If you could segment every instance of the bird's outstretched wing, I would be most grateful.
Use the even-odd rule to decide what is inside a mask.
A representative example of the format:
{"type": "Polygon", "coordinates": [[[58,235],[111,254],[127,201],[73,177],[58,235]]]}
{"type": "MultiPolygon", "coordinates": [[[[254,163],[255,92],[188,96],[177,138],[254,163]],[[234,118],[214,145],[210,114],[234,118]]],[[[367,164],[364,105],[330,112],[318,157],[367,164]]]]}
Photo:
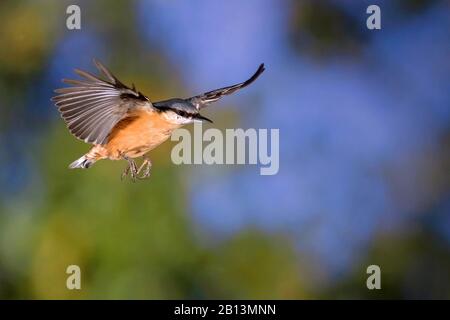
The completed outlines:
{"type": "Polygon", "coordinates": [[[236,91],[249,85],[256,80],[265,69],[264,64],[261,64],[255,73],[247,80],[241,83],[234,85],[218,89],[204,93],[200,95],[195,96],[188,99],[187,100],[195,106],[199,110],[205,107],[210,103],[214,102],[220,99],[222,96],[231,94],[236,91]]]}
{"type": "Polygon", "coordinates": [[[54,90],[58,95],[52,98],[67,126],[71,133],[76,137],[88,143],[97,144],[103,144],[107,143],[109,133],[120,120],[126,118],[129,113],[137,108],[154,108],[148,98],[136,90],[134,86],[130,88],[125,85],[121,82],[105,67],[99,62],[94,59],[94,63],[101,73],[107,80],[101,79],[87,72],[75,69],[76,73],[85,79],[77,80],[63,79],[63,82],[73,86],[54,90]]]}

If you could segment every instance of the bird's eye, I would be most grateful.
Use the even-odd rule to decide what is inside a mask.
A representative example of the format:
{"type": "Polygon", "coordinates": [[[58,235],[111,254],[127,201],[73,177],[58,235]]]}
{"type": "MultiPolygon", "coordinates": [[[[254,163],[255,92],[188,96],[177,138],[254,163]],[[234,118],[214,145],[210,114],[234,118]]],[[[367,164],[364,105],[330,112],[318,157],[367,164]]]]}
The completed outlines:
{"type": "Polygon", "coordinates": [[[181,111],[179,111],[176,113],[177,117],[177,119],[181,119],[180,120],[185,118],[187,116],[185,112],[180,110],[181,111]]]}

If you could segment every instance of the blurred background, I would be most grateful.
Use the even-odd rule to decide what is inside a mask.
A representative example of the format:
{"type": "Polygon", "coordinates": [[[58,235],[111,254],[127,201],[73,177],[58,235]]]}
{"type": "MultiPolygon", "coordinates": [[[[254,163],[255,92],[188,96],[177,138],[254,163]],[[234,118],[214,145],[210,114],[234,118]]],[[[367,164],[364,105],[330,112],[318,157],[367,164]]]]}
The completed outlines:
{"type": "Polygon", "coordinates": [[[450,298],[450,124],[450,1],[393,1],[195,0],[89,1],[24,0],[0,2],[0,299],[106,299],[265,298],[269,299],[382,298],[450,298]],[[170,161],[171,141],[150,152],[153,165],[151,180],[136,183],[119,181],[125,162],[101,161],[88,170],[69,171],[66,166],[90,148],[69,134],[50,99],[62,78],[74,78],[73,67],[94,72],[93,57],[105,63],[124,83],[135,86],[154,101],[171,97],[186,97],[246,79],[264,61],[267,70],[253,86],[222,100],[204,113],[216,128],[280,128],[280,172],[275,176],[260,176],[258,166],[175,165],[170,161]],[[82,291],[66,289],[66,268],[73,263],[82,269],[82,291]],[[372,3],[381,6],[382,30],[366,29],[366,7],[372,3]],[[81,30],[66,29],[66,7],[72,3],[81,7],[81,30]],[[366,268],[373,264],[381,266],[381,290],[366,289],[366,268]]]}

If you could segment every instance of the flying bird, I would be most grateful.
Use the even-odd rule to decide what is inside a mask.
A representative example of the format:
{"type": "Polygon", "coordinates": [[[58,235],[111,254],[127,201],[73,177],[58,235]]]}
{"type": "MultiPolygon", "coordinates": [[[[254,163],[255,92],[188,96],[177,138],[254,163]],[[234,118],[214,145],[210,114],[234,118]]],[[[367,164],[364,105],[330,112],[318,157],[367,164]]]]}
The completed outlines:
{"type": "Polygon", "coordinates": [[[71,133],[77,138],[94,146],[87,153],[69,165],[71,169],[79,168],[86,169],[90,167],[97,161],[102,159],[117,160],[127,160],[127,165],[122,174],[122,179],[129,175],[133,181],[150,177],[151,162],[147,153],[168,139],[174,130],[184,125],[197,121],[213,122],[198,112],[219,99],[249,85],[256,80],[265,69],[264,64],[260,65],[256,72],[247,80],[241,83],[214,90],[185,99],[175,98],[157,102],[151,102],[149,98],[137,90],[134,85],[130,88],[117,79],[107,68],[94,58],[94,62],[104,79],[85,71],[74,69],[75,73],[84,78],[80,80],[63,79],[62,81],[72,86],[54,90],[58,95],[52,98],[61,116],[71,133]],[[139,157],[143,157],[143,161],[139,168],[134,160],[139,157]]]}

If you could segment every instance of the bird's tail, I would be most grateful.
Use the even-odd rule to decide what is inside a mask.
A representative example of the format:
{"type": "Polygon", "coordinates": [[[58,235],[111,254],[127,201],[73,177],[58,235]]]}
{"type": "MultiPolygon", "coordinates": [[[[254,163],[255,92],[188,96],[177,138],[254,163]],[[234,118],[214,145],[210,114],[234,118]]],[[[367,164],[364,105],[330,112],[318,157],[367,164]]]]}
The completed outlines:
{"type": "Polygon", "coordinates": [[[87,157],[87,155],[83,155],[83,156],[71,163],[69,166],[70,169],[74,169],[78,168],[85,169],[89,168],[90,166],[96,162],[96,159],[92,159],[87,157]]]}

